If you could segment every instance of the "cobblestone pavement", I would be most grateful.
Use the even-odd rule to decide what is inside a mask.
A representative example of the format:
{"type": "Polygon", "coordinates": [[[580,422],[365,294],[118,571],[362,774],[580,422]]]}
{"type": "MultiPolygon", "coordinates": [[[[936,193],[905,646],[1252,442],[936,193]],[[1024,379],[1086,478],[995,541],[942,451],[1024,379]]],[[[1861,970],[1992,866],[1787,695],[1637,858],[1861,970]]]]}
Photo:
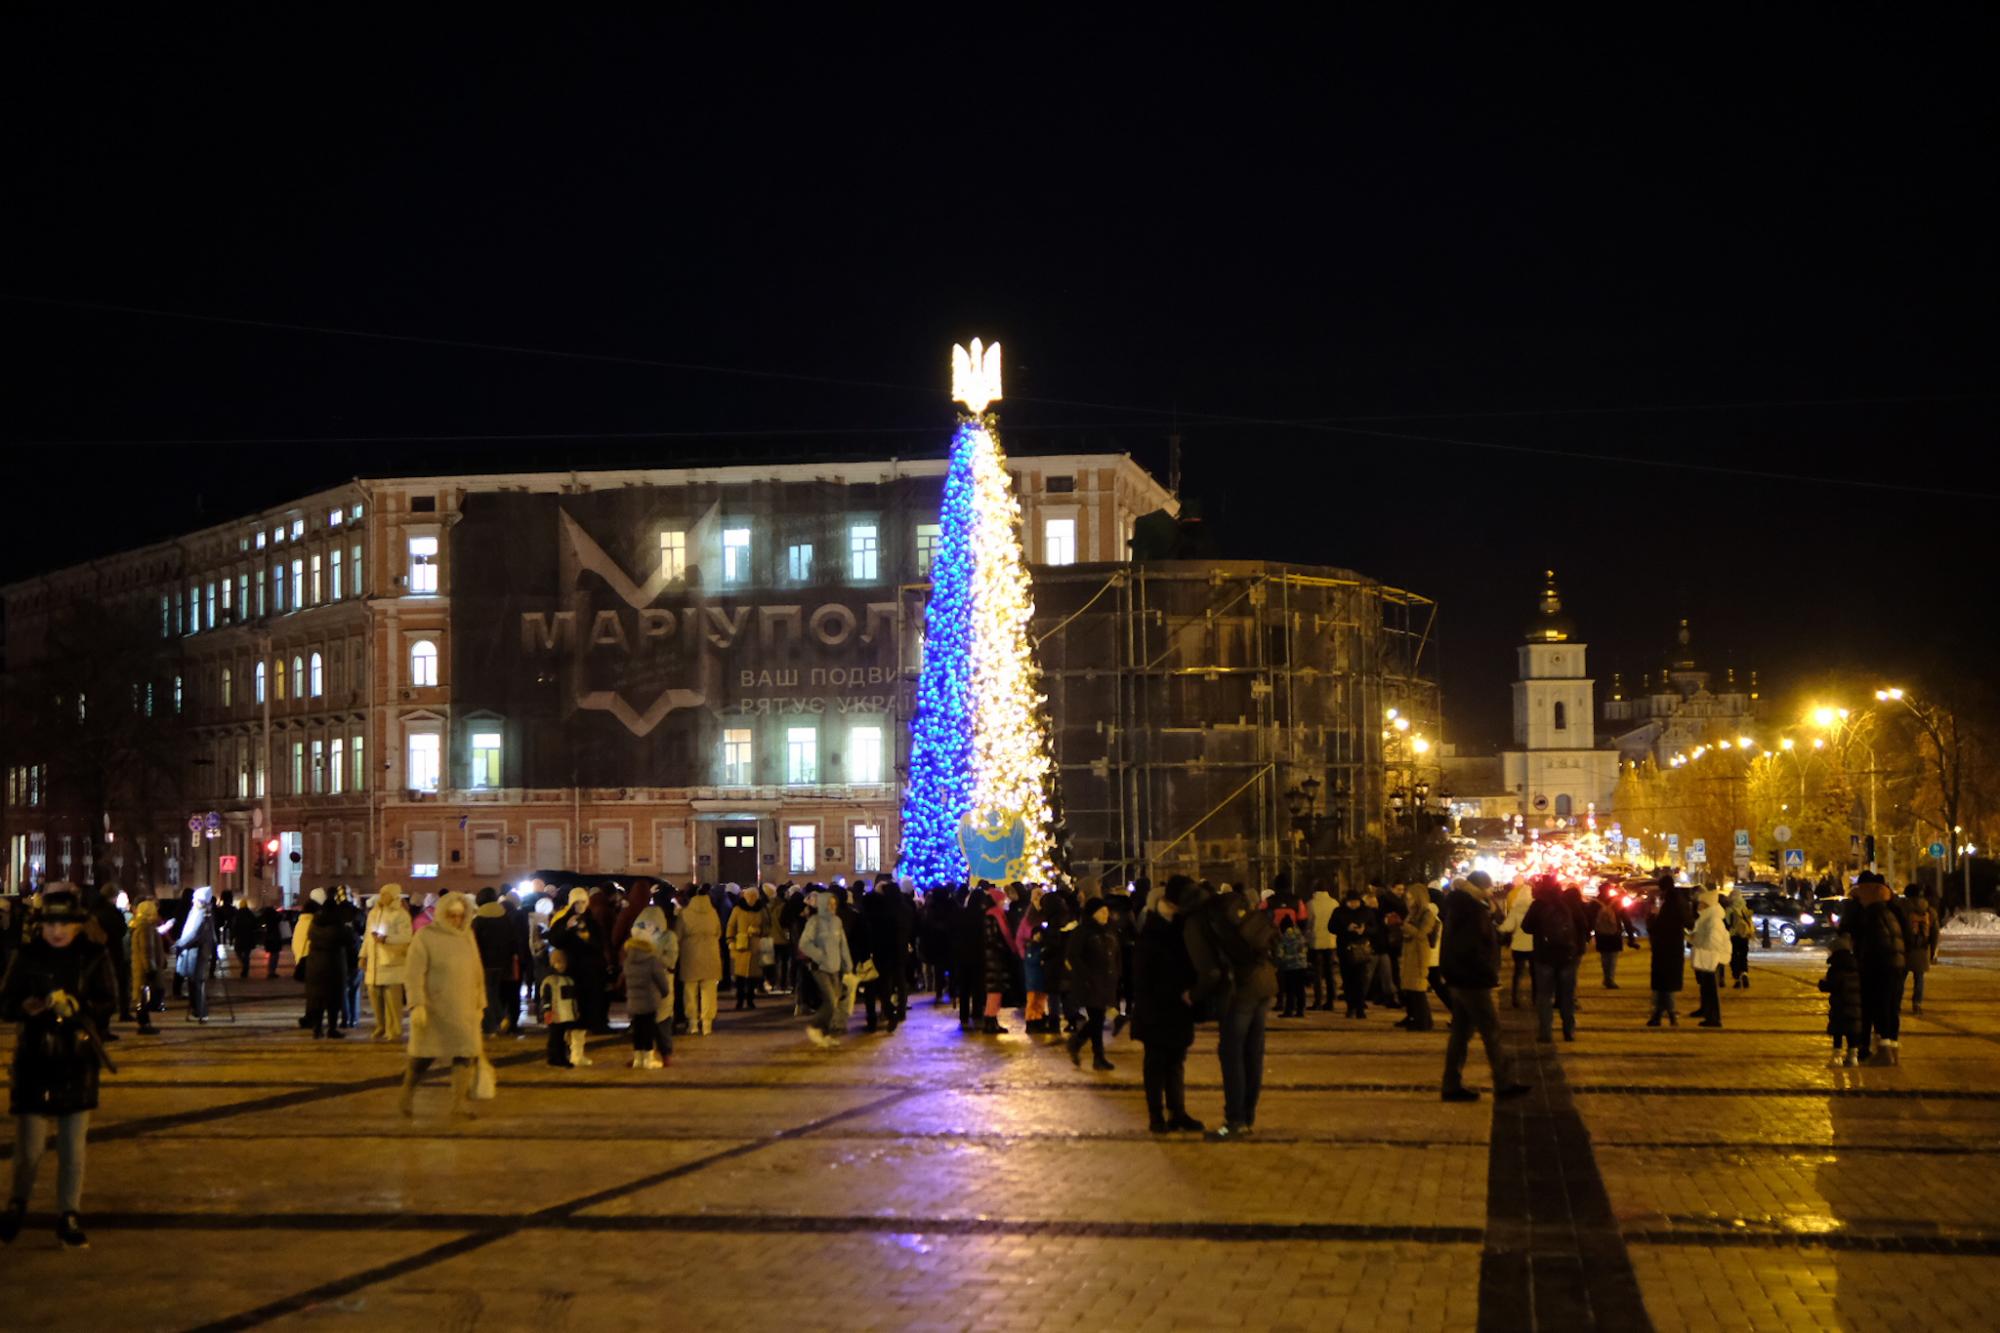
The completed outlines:
{"type": "MultiPolygon", "coordinates": [[[[2000,947],[1969,944],[1932,973],[1925,1015],[1907,1018],[1901,1068],[1828,1070],[1817,953],[1756,953],[1752,989],[1725,991],[1723,1030],[1644,1028],[1643,955],[1627,957],[1631,988],[1605,992],[1587,970],[1578,1042],[1535,1047],[1525,1011],[1502,1010],[1533,1096],[1508,1105],[1443,1106],[1436,1097],[1443,1035],[1397,1032],[1392,1011],[1272,1022],[1267,1085],[1255,1138],[1228,1146],[1146,1134],[1136,1045],[1113,1042],[1114,1074],[1078,1072],[1048,1040],[967,1037],[924,997],[904,1030],[819,1052],[806,1044],[784,1001],[722,1018],[716,1037],[682,1040],[667,1071],[631,1071],[621,1040],[601,1040],[590,1070],[546,1069],[539,1037],[495,1042],[502,1092],[476,1122],[449,1123],[442,1086],[426,1087],[414,1123],[393,1112],[401,1050],[360,1039],[316,1043],[295,1028],[296,988],[285,982],[237,985],[237,1018],[121,1042],[93,1128],[85,1211],[94,1243],[87,1257],[59,1252],[48,1229],[54,1160],[45,1161],[30,1232],[0,1255],[0,1328],[135,1330],[349,1325],[374,1329],[814,1328],[1370,1329],[1986,1327],[2000,1302],[2000,947]]],[[[1212,1033],[1189,1061],[1193,1113],[1220,1119],[1212,1033]]]]}

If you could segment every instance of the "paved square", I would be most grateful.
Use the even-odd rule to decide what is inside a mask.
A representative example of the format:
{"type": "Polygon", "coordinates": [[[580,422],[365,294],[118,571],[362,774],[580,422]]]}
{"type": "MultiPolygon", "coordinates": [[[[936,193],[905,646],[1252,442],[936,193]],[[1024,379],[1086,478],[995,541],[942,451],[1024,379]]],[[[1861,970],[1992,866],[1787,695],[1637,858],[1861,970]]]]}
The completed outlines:
{"type": "MultiPolygon", "coordinates": [[[[1908,1017],[1900,1069],[1827,1070],[1818,954],[1756,953],[1751,991],[1726,991],[1723,1030],[1645,1028],[1643,990],[1603,991],[1586,972],[1578,1042],[1535,1048],[1525,1011],[1507,1011],[1510,1041],[1538,1092],[1508,1108],[1445,1106],[1435,1096],[1443,1035],[1397,1032],[1393,1013],[1274,1021],[1257,1137],[1231,1146],[1147,1134],[1135,1045],[1114,1042],[1115,1074],[1080,1072],[1046,1039],[962,1037],[950,1010],[919,1000],[905,1029],[814,1051],[782,1002],[722,1018],[716,1037],[680,1040],[667,1071],[630,1071],[622,1039],[603,1039],[590,1070],[546,1069],[539,1036],[496,1042],[502,1093],[474,1123],[448,1123],[442,1087],[426,1088],[413,1123],[394,1114],[400,1047],[313,1041],[293,1025],[300,1003],[289,982],[238,984],[237,1020],[120,1041],[93,1131],[84,1212],[94,1243],[87,1256],[59,1252],[48,1229],[54,1160],[45,1163],[30,1231],[0,1255],[1,1328],[141,1330],[283,1326],[558,1330],[566,1328],[1091,1329],[1846,1328],[1988,1326],[2000,1298],[2000,948],[1948,945],[1922,1017],[1908,1017]]],[[[1207,1032],[1189,1062],[1192,1111],[1219,1119],[1219,1081],[1207,1032]]]]}

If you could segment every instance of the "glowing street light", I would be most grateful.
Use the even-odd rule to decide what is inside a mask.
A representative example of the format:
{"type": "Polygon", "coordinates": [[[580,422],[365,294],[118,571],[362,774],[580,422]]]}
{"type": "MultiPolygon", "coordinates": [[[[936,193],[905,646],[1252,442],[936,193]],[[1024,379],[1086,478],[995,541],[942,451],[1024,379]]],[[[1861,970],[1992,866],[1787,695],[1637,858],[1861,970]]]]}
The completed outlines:
{"type": "Polygon", "coordinates": [[[1891,687],[1875,691],[1875,696],[1878,701],[1903,701],[1906,692],[1900,687],[1891,687]]]}
{"type": "Polygon", "coordinates": [[[1790,737],[1783,737],[1780,742],[1780,746],[1782,750],[1789,751],[1793,750],[1795,745],[1794,739],[1790,737]]]}

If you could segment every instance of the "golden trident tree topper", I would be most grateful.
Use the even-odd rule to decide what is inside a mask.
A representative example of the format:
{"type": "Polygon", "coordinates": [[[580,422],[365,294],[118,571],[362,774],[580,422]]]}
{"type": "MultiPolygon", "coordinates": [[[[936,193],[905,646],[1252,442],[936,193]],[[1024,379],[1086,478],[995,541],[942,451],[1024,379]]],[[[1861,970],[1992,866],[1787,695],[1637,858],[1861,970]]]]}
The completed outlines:
{"type": "Polygon", "coordinates": [[[983,346],[980,339],[973,338],[969,352],[964,345],[955,344],[953,352],[952,397],[975,416],[983,413],[989,405],[1001,399],[1001,348],[999,342],[983,346]]]}

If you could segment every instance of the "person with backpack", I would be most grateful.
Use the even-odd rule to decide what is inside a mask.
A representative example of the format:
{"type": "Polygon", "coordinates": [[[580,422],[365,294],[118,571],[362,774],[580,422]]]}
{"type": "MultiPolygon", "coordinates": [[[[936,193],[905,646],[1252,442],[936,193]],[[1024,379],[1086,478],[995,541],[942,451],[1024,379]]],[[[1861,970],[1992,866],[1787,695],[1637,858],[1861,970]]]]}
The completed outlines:
{"type": "Polygon", "coordinates": [[[1575,988],[1576,974],[1586,936],[1576,910],[1564,899],[1562,886],[1553,874],[1542,874],[1530,881],[1531,904],[1522,916],[1519,928],[1533,938],[1534,995],[1538,1043],[1552,1043],[1555,1011],[1560,1010],[1565,1042],[1575,1041],[1575,988]]]}
{"type": "Polygon", "coordinates": [[[1472,1032],[1479,1032],[1491,1071],[1496,1101],[1518,1097],[1531,1089],[1511,1078],[1494,999],[1499,985],[1500,945],[1491,901],[1492,881],[1484,871],[1477,871],[1455,882],[1441,909],[1440,971],[1447,985],[1452,1020],[1445,1056],[1442,1097],[1445,1102],[1476,1102],[1480,1094],[1464,1085],[1462,1074],[1472,1032]]]}
{"type": "Polygon", "coordinates": [[[1187,892],[1185,939],[1198,979],[1192,996],[1196,1015],[1213,1014],[1219,1026],[1217,1053],[1224,1087],[1225,1123],[1206,1132],[1209,1141],[1233,1141],[1253,1132],[1263,1073],[1266,1022],[1269,1005],[1277,990],[1276,972],[1269,955],[1273,936],[1269,914],[1252,908],[1237,891],[1213,892],[1198,884],[1187,892]]]}
{"type": "Polygon", "coordinates": [[[1436,969],[1441,935],[1441,922],[1437,909],[1421,886],[1410,894],[1407,913],[1401,923],[1400,995],[1407,1015],[1396,1026],[1415,1031],[1432,1031],[1434,1026],[1426,988],[1430,977],[1436,969]]]}
{"type": "Polygon", "coordinates": [[[1911,981],[1911,1009],[1914,1014],[1922,1014],[1926,974],[1934,961],[1939,939],[1938,916],[1921,885],[1911,884],[1906,887],[1904,918],[1908,934],[1906,953],[1906,962],[1911,981]]]}
{"type": "Polygon", "coordinates": [[[1899,1064],[1901,996],[1907,974],[1907,934],[1901,900],[1895,899],[1879,872],[1865,871],[1858,876],[1852,895],[1853,906],[1841,921],[1851,931],[1861,983],[1864,1017],[1861,1045],[1862,1059],[1871,1065],[1886,1066],[1899,1064]]]}
{"type": "Polygon", "coordinates": [[[1619,956],[1625,946],[1623,918],[1614,904],[1608,889],[1601,887],[1599,901],[1594,922],[1594,936],[1603,976],[1604,989],[1618,989],[1615,977],[1619,956]]]}

